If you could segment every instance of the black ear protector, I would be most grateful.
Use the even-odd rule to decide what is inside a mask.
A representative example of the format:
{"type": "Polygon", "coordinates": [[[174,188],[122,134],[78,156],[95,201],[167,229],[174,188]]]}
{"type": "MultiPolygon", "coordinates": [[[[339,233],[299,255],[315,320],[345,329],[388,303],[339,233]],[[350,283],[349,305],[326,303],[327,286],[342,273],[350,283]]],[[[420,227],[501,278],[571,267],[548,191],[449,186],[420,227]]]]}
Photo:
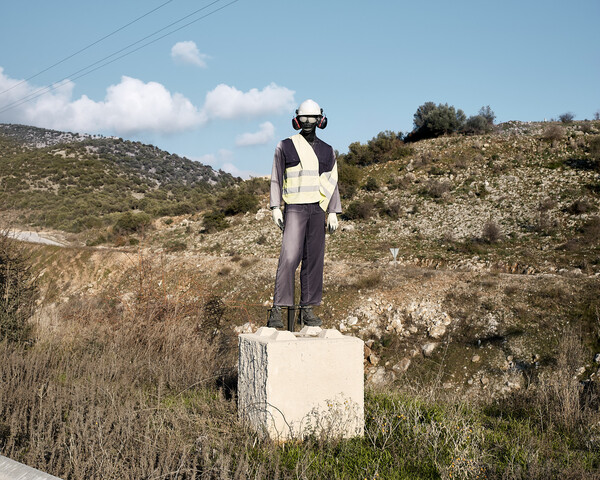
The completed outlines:
{"type": "MultiPolygon", "coordinates": [[[[319,122],[318,122],[316,126],[321,129],[322,129],[326,128],[327,124],[327,117],[324,115],[322,107],[320,110],[321,114],[321,118],[319,122]]],[[[299,130],[302,128],[298,119],[298,110],[295,111],[296,115],[292,120],[292,125],[295,130],[299,130]]]]}
{"type": "Polygon", "coordinates": [[[323,110],[321,107],[321,120],[318,122],[317,127],[321,129],[322,129],[326,128],[327,124],[327,117],[324,115],[323,110]]]}
{"type": "MultiPolygon", "coordinates": [[[[295,130],[300,130],[301,128],[300,122],[298,120],[297,116],[292,119],[292,125],[295,130]]],[[[297,115],[297,111],[296,109],[296,113],[297,115]]]]}

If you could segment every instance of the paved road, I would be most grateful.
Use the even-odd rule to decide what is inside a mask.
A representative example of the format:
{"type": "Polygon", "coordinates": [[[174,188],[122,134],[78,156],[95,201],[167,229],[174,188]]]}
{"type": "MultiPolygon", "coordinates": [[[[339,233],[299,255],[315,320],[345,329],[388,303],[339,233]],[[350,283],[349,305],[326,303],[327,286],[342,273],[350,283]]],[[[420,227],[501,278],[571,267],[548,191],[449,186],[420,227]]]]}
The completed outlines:
{"type": "Polygon", "coordinates": [[[51,245],[64,247],[65,245],[52,239],[46,237],[41,235],[36,232],[28,231],[16,231],[12,230],[8,232],[8,237],[16,239],[22,241],[32,243],[36,243],[40,244],[51,245]]]}

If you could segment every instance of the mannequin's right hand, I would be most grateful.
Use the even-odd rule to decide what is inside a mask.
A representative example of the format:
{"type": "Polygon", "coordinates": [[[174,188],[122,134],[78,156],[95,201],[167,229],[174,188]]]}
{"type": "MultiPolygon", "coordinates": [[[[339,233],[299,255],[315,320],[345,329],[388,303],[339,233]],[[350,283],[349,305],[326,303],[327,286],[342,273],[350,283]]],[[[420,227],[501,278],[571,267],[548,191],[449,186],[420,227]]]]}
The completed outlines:
{"type": "Polygon", "coordinates": [[[283,215],[281,209],[279,208],[274,208],[272,211],[272,217],[275,224],[283,231],[284,229],[283,215]]]}

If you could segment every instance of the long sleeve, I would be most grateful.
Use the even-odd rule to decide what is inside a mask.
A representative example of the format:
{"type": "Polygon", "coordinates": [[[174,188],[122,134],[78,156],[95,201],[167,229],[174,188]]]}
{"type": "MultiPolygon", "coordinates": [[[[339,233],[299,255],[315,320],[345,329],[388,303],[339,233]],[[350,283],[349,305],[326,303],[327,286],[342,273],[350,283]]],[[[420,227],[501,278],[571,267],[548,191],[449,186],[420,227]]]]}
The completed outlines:
{"type": "Polygon", "coordinates": [[[327,213],[341,213],[342,211],[341,207],[341,203],[338,184],[337,186],[337,183],[333,194],[330,201],[327,209],[327,213]]]}
{"type": "Polygon", "coordinates": [[[285,161],[281,142],[280,141],[275,150],[272,171],[271,177],[270,200],[270,208],[279,207],[283,204],[282,195],[283,181],[285,165],[285,161]]]}

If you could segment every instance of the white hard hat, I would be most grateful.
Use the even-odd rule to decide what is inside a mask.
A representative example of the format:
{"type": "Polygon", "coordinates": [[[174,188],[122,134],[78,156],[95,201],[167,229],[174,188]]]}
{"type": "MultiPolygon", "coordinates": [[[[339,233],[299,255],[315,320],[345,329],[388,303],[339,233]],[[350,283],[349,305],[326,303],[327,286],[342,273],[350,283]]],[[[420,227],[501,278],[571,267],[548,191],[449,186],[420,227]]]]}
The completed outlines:
{"type": "Polygon", "coordinates": [[[316,102],[310,99],[308,99],[301,103],[299,107],[296,111],[296,116],[305,115],[318,115],[316,116],[322,115],[322,110],[316,102]]]}

